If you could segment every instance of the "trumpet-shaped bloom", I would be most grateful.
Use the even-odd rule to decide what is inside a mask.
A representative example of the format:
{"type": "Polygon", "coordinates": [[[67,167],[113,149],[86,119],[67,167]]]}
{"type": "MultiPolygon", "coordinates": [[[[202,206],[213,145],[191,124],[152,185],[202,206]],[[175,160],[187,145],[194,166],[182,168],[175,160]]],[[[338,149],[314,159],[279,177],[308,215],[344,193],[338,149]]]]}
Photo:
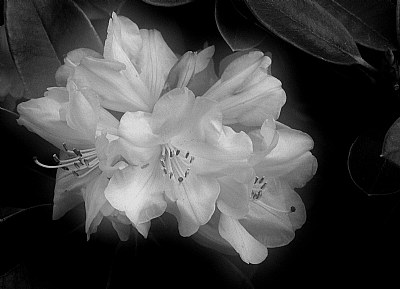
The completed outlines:
{"type": "Polygon", "coordinates": [[[271,116],[275,119],[279,118],[280,111],[286,100],[286,95],[283,89],[280,81],[269,73],[269,68],[271,64],[271,59],[259,51],[253,51],[246,54],[229,56],[220,63],[226,63],[232,58],[237,57],[226,66],[222,71],[220,79],[215,82],[215,72],[211,69],[207,70],[208,74],[198,81],[201,88],[209,87],[202,96],[218,102],[223,115],[223,122],[225,125],[239,123],[248,126],[261,126],[267,117],[271,116]],[[210,83],[214,85],[209,86],[210,83]]]}
{"type": "Polygon", "coordinates": [[[221,122],[221,115],[214,101],[203,98],[195,98],[191,90],[184,89],[174,89],[162,96],[156,104],[152,113],[142,112],[126,112],[120,121],[119,132],[121,146],[126,148],[124,158],[133,165],[115,173],[111,179],[105,193],[107,199],[114,208],[125,213],[135,225],[144,224],[164,213],[168,202],[176,202],[178,210],[177,217],[179,224],[179,231],[182,236],[189,236],[196,232],[200,226],[208,222],[215,209],[215,202],[219,194],[220,188],[216,176],[240,174],[240,169],[247,167],[247,159],[252,151],[252,144],[250,138],[244,133],[235,133],[231,128],[223,126],[221,122]]]}
{"type": "Polygon", "coordinates": [[[109,22],[104,50],[104,58],[100,58],[95,55],[86,55],[79,60],[79,64],[73,67],[73,73],[67,73],[77,84],[81,88],[89,87],[98,94],[102,106],[108,109],[121,112],[132,111],[143,111],[150,112],[161,94],[167,77],[177,58],[165,42],[159,32],[155,30],[139,29],[136,24],[124,17],[113,14],[109,22]]]}
{"type": "MultiPolygon", "coordinates": [[[[44,97],[21,103],[17,108],[20,115],[18,123],[23,125],[31,131],[39,135],[60,149],[60,156],[54,155],[56,165],[45,165],[36,160],[37,164],[47,168],[56,168],[57,172],[54,199],[53,218],[58,219],[69,210],[84,200],[86,209],[86,230],[88,235],[95,231],[103,216],[115,215],[114,211],[107,202],[104,196],[104,190],[113,171],[125,165],[117,161],[117,155],[113,153],[112,139],[109,140],[106,136],[116,134],[119,122],[107,111],[100,106],[98,96],[90,90],[79,90],[74,82],[69,81],[66,87],[59,87],[49,88],[44,97]]],[[[126,240],[126,235],[122,235],[123,230],[119,230],[120,237],[126,240]]]]}
{"type": "MultiPolygon", "coordinates": [[[[260,130],[253,131],[249,134],[253,143],[254,152],[250,160],[256,174],[249,184],[247,190],[241,189],[247,193],[239,195],[248,199],[248,205],[247,210],[242,208],[241,214],[237,214],[238,210],[224,199],[217,200],[219,210],[215,213],[219,218],[219,222],[209,223],[199,232],[216,243],[227,245],[228,242],[239,254],[244,262],[256,264],[262,262],[267,256],[269,247],[285,246],[294,238],[294,232],[304,224],[306,217],[306,213],[304,205],[294,188],[302,187],[315,173],[317,166],[316,158],[309,152],[313,146],[313,141],[307,134],[280,125],[276,126],[274,120],[266,120],[260,130]]],[[[237,195],[238,187],[233,188],[225,187],[221,195],[237,195]]]]}

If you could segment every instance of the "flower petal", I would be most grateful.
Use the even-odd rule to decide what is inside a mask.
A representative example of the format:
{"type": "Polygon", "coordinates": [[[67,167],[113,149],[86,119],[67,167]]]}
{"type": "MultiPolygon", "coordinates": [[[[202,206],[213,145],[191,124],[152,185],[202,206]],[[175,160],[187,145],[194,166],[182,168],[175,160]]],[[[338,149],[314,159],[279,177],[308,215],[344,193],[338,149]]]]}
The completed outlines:
{"type": "Polygon", "coordinates": [[[123,53],[129,61],[134,60],[142,48],[142,39],[137,25],[129,19],[123,16],[117,16],[113,11],[112,17],[109,21],[107,32],[107,38],[105,42],[104,53],[104,59],[111,59],[119,61],[126,65],[125,61],[120,61],[125,57],[120,55],[123,53]]]}
{"type": "Polygon", "coordinates": [[[75,68],[73,79],[79,88],[90,88],[96,92],[100,97],[102,106],[109,109],[122,112],[129,111],[135,111],[139,110],[146,111],[152,110],[148,103],[149,93],[142,81],[138,78],[131,75],[124,64],[116,61],[86,57],[80,62],[82,63],[75,68]]]}
{"type": "Polygon", "coordinates": [[[313,148],[313,141],[311,137],[307,134],[297,130],[291,129],[278,129],[279,138],[278,142],[273,150],[267,155],[263,158],[258,160],[260,162],[253,167],[258,175],[269,175],[274,176],[273,172],[286,164],[290,164],[290,162],[294,160],[313,148]]]}
{"type": "Polygon", "coordinates": [[[17,108],[20,118],[16,121],[21,125],[23,125],[31,131],[37,134],[59,148],[63,149],[62,143],[66,143],[71,146],[80,149],[93,147],[93,139],[82,131],[76,130],[69,127],[65,119],[61,118],[60,113],[61,108],[67,104],[68,100],[68,91],[64,88],[49,88],[44,97],[36,99],[32,99],[28,101],[20,103],[17,108]]]}
{"type": "Polygon", "coordinates": [[[172,137],[180,132],[187,127],[189,121],[192,117],[192,111],[195,99],[195,98],[192,92],[186,88],[180,89],[173,89],[161,97],[156,103],[152,114],[151,125],[154,133],[158,135],[166,142],[172,137]]]}
{"type": "Polygon", "coordinates": [[[318,166],[317,160],[310,152],[306,152],[300,157],[285,165],[286,169],[285,170],[283,165],[281,168],[283,172],[287,173],[280,178],[284,180],[293,188],[300,188],[304,186],[315,174],[317,170],[318,166]],[[289,171],[290,168],[294,168],[293,170],[289,171]]]}
{"type": "Polygon", "coordinates": [[[111,220],[112,225],[116,232],[117,232],[118,236],[121,241],[126,241],[128,240],[130,235],[131,227],[130,225],[124,224],[117,221],[111,220]]]}
{"type": "Polygon", "coordinates": [[[304,223],[306,218],[304,205],[299,196],[289,187],[287,183],[279,181],[279,179],[267,178],[267,185],[261,198],[250,202],[249,214],[239,221],[251,235],[267,247],[275,247],[287,245],[293,239],[295,235],[294,231],[304,223]],[[296,209],[293,213],[291,209],[293,207],[296,209]]]}
{"type": "Polygon", "coordinates": [[[97,125],[99,119],[100,103],[96,95],[92,91],[88,90],[79,91],[76,85],[73,81],[69,81],[67,85],[67,89],[69,93],[69,101],[68,108],[66,114],[66,120],[68,125],[72,128],[81,131],[94,139],[97,125]]]}
{"type": "Polygon", "coordinates": [[[231,177],[222,177],[217,179],[220,185],[220,192],[219,197],[217,203],[218,209],[224,214],[228,216],[233,217],[237,219],[243,217],[248,213],[249,207],[249,189],[247,185],[238,181],[231,177]]]}
{"type": "MultiPolygon", "coordinates": [[[[97,177],[92,179],[88,184],[83,190],[83,195],[85,203],[86,215],[86,220],[85,225],[86,231],[89,235],[89,229],[91,229],[92,223],[97,215],[100,214],[100,209],[104,206],[107,201],[104,195],[104,191],[108,183],[107,176],[103,173],[97,177]]],[[[92,228],[93,231],[97,230],[92,228]]]]}
{"type": "Polygon", "coordinates": [[[220,190],[219,185],[215,178],[198,176],[194,174],[190,174],[182,183],[174,185],[174,193],[176,202],[180,213],[180,217],[178,220],[179,224],[178,226],[180,234],[185,237],[190,236],[196,232],[200,226],[206,224],[210,219],[215,209],[215,203],[220,190]]]}
{"type": "Polygon", "coordinates": [[[219,232],[221,237],[228,241],[232,246],[239,254],[242,260],[248,264],[258,264],[265,260],[268,254],[268,249],[247,232],[243,226],[239,222],[239,221],[223,214],[222,213],[220,217],[219,228],[219,232]]]}
{"type": "Polygon", "coordinates": [[[117,172],[113,175],[105,192],[105,197],[114,208],[125,213],[135,226],[139,224],[145,223],[161,215],[165,210],[167,205],[163,195],[166,188],[163,176],[157,162],[153,161],[146,166],[140,167],[129,166],[117,172]]]}
{"type": "Polygon", "coordinates": [[[92,180],[98,177],[101,173],[99,169],[95,170],[86,176],[82,178],[78,178],[70,172],[58,168],[56,176],[56,183],[54,191],[54,195],[53,218],[55,220],[60,218],[67,212],[72,209],[79,204],[83,202],[83,191],[88,183],[92,180]]]}
{"type": "Polygon", "coordinates": [[[276,119],[279,117],[281,109],[286,101],[286,95],[284,90],[280,86],[280,81],[273,77],[271,75],[261,83],[221,101],[219,105],[223,114],[224,119],[223,123],[226,124],[239,123],[250,126],[260,126],[268,116],[271,115],[276,119]]]}
{"type": "Polygon", "coordinates": [[[264,61],[266,66],[271,62],[269,57],[264,56],[263,52],[257,51],[253,51],[236,59],[229,64],[226,68],[221,76],[221,79],[212,86],[203,96],[215,100],[219,101],[223,99],[228,96],[233,94],[247,77],[264,61]]]}
{"type": "Polygon", "coordinates": [[[165,42],[160,32],[156,30],[141,29],[140,32],[142,39],[143,46],[137,58],[136,59],[141,70],[140,75],[142,80],[146,85],[149,90],[151,102],[155,104],[159,97],[169,73],[171,69],[178,59],[165,42]]]}
{"type": "Polygon", "coordinates": [[[95,51],[91,49],[85,48],[78,48],[67,53],[67,55],[64,59],[64,65],[60,66],[57,70],[55,76],[56,82],[58,86],[66,86],[67,82],[67,80],[72,74],[73,76],[74,68],[78,65],[79,65],[82,59],[88,56],[90,57],[99,58],[103,58],[102,55],[95,51]]]}
{"type": "Polygon", "coordinates": [[[153,147],[163,143],[161,137],[157,135],[153,132],[152,121],[153,123],[152,114],[146,112],[139,111],[135,112],[127,112],[122,116],[118,130],[118,135],[126,140],[130,143],[135,146],[144,147],[153,147]]]}
{"type": "Polygon", "coordinates": [[[252,151],[252,144],[250,138],[243,132],[237,133],[229,127],[221,125],[221,115],[214,102],[205,98],[196,98],[195,103],[187,129],[172,139],[171,143],[177,147],[181,148],[190,152],[196,159],[192,165],[193,169],[199,174],[216,172],[228,168],[232,168],[242,167],[247,165],[247,159],[250,155],[252,151]]]}

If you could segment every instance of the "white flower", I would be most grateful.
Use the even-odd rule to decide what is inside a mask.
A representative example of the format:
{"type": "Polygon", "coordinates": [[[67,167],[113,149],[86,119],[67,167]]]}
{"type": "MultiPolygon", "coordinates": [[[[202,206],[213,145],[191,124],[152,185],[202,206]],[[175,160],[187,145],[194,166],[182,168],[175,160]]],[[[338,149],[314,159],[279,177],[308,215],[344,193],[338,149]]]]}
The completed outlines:
{"type": "MultiPolygon", "coordinates": [[[[219,209],[216,213],[216,219],[200,229],[201,234],[219,244],[224,246],[228,245],[226,241],[237,251],[242,259],[247,263],[257,264],[263,261],[267,256],[269,247],[285,246],[294,238],[294,232],[304,224],[306,217],[305,207],[299,195],[292,189],[302,187],[314,175],[317,168],[317,160],[310,152],[313,146],[313,140],[306,134],[279,124],[276,130],[274,119],[267,119],[260,130],[254,131],[249,134],[253,141],[254,153],[250,159],[256,175],[252,179],[247,188],[240,189],[238,185],[221,187],[221,194],[217,203],[219,209]],[[243,197],[248,198],[248,207],[243,206],[237,207],[238,202],[231,201],[243,197]],[[243,191],[247,192],[244,196],[243,191]]],[[[234,181],[225,178],[224,183],[228,184],[234,181]]]]}
{"type": "MultiPolygon", "coordinates": [[[[57,169],[56,183],[54,199],[53,218],[58,219],[84,199],[86,210],[86,230],[88,234],[96,231],[97,226],[104,215],[116,214],[104,198],[104,190],[113,171],[118,170],[123,164],[116,161],[118,156],[112,152],[112,144],[105,136],[116,134],[119,122],[107,111],[101,107],[97,95],[89,90],[78,90],[74,82],[69,81],[66,87],[59,87],[49,88],[44,97],[27,101],[19,104],[17,108],[20,115],[18,122],[48,141],[60,149],[60,156],[53,155],[57,165],[45,165],[36,160],[37,164],[44,167],[57,169]]],[[[127,237],[120,235],[123,239],[127,237]]]]}
{"type": "Polygon", "coordinates": [[[155,105],[152,113],[142,112],[127,112],[121,119],[119,129],[120,143],[125,153],[124,157],[131,166],[115,173],[111,179],[105,193],[106,197],[112,206],[121,211],[125,212],[128,217],[135,225],[144,224],[149,224],[150,220],[163,214],[167,206],[167,202],[175,202],[179,211],[176,215],[179,223],[179,231],[182,236],[189,236],[196,232],[200,226],[208,222],[214,211],[215,203],[219,193],[219,185],[216,177],[223,175],[235,175],[248,167],[247,160],[252,151],[252,144],[250,138],[244,133],[236,133],[230,128],[222,125],[221,121],[222,117],[215,102],[204,98],[195,99],[193,93],[186,88],[181,89],[177,88],[170,91],[162,96],[155,105]]]}
{"type": "Polygon", "coordinates": [[[139,29],[136,24],[122,16],[118,17],[114,12],[108,27],[108,33],[104,49],[104,59],[93,55],[86,55],[78,61],[72,61],[74,70],[64,76],[72,78],[80,89],[89,88],[99,95],[100,103],[104,108],[120,112],[133,111],[145,111],[150,112],[160,95],[169,72],[177,60],[174,54],[167,45],[158,31],[154,30],[139,29]]]}

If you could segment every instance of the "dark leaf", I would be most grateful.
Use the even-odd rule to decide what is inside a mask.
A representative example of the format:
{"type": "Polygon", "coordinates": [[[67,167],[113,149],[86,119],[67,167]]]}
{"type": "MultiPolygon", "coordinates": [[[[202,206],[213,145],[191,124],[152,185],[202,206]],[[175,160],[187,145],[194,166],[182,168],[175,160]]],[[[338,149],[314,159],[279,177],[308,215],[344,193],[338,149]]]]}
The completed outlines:
{"type": "Polygon", "coordinates": [[[386,134],[385,137],[382,149],[382,156],[388,160],[399,166],[400,166],[400,118],[398,118],[392,125],[386,134]]]}
{"type": "Polygon", "coordinates": [[[32,288],[29,281],[26,270],[25,266],[19,264],[0,277],[0,280],[1,288],[8,289],[30,289],[32,288]]]}
{"type": "Polygon", "coordinates": [[[73,1],[63,0],[52,1],[48,0],[20,0],[14,1],[8,0],[5,5],[6,27],[7,34],[10,50],[19,74],[24,84],[27,98],[36,98],[42,96],[47,87],[55,86],[55,81],[54,76],[57,69],[60,65],[59,59],[63,58],[65,54],[71,50],[82,47],[87,47],[102,53],[102,44],[96,32],[88,19],[83,12],[73,1]]]}
{"type": "Polygon", "coordinates": [[[57,55],[48,37],[37,12],[32,2],[30,1],[16,0],[18,1],[6,1],[5,14],[6,20],[5,20],[10,50],[17,68],[19,74],[24,84],[25,90],[25,97],[30,98],[37,98],[42,96],[47,87],[55,86],[55,81],[54,76],[57,69],[60,65],[57,55]]]}
{"type": "Polygon", "coordinates": [[[227,1],[215,0],[215,19],[219,31],[226,42],[233,51],[241,51],[251,49],[258,45],[264,40],[266,31],[264,31],[248,20],[237,10],[231,1],[227,1]]]}
{"type": "Polygon", "coordinates": [[[389,48],[393,50],[396,48],[394,31],[395,19],[394,7],[389,1],[375,0],[317,0],[318,4],[319,4],[342,23],[347,29],[353,37],[356,42],[369,48],[384,51],[389,48]]]}
{"type": "Polygon", "coordinates": [[[351,35],[342,24],[319,5],[311,0],[299,0],[293,1],[281,0],[273,1],[251,0],[245,0],[250,9],[263,25],[272,32],[291,44],[308,53],[323,60],[339,64],[351,64],[358,63],[370,67],[361,57],[357,47],[351,35]]]}
{"type": "Polygon", "coordinates": [[[194,1],[195,0],[141,0],[144,2],[152,5],[159,6],[171,7],[178,6],[182,5],[187,4],[194,1]]]}
{"type": "Polygon", "coordinates": [[[62,58],[71,50],[79,48],[89,48],[101,53],[103,52],[103,44],[100,39],[90,21],[78,5],[74,1],[68,0],[33,0],[34,5],[38,12],[43,25],[58,56],[62,58]]]}
{"type": "Polygon", "coordinates": [[[355,140],[350,149],[348,159],[348,168],[352,181],[364,192],[369,196],[376,195],[386,195],[395,193],[400,191],[400,168],[391,162],[381,156],[381,152],[382,140],[370,135],[362,135],[355,140]]]}
{"type": "Polygon", "coordinates": [[[112,12],[116,12],[118,14],[121,7],[124,4],[125,0],[92,0],[88,1],[84,0],[74,0],[85,13],[89,19],[93,20],[96,19],[103,19],[108,18],[111,16],[112,12]]]}
{"type": "Polygon", "coordinates": [[[397,42],[399,46],[400,44],[400,0],[397,0],[396,11],[396,30],[397,42]]]}

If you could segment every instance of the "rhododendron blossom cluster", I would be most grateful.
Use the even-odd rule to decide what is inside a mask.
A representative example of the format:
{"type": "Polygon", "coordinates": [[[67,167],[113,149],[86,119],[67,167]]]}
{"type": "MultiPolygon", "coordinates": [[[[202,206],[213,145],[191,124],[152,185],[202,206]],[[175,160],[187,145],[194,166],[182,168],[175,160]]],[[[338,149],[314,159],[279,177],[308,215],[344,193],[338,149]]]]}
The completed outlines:
{"type": "Polygon", "coordinates": [[[128,240],[131,226],[146,238],[153,219],[168,212],[176,217],[180,235],[187,236],[198,234],[217,244],[234,248],[244,262],[256,264],[267,258],[268,248],[286,245],[294,238],[295,230],[302,226],[306,218],[305,206],[294,188],[302,187],[316,173],[317,161],[310,151],[313,147],[313,139],[306,134],[276,121],[287,98],[280,81],[267,72],[272,60],[257,50],[236,56],[217,77],[213,65],[214,46],[210,46],[198,52],[188,52],[180,57],[173,53],[157,30],[140,29],[129,19],[113,14],[109,23],[103,55],[88,49],[79,49],[69,52],[56,74],[57,87],[48,88],[43,97],[24,102],[18,105],[19,118],[18,122],[59,148],[61,153],[53,156],[55,164],[45,164],[36,158],[37,165],[57,169],[53,216],[56,220],[84,200],[86,211],[86,230],[88,237],[95,232],[103,217],[109,218],[122,241],[128,240]]]}

